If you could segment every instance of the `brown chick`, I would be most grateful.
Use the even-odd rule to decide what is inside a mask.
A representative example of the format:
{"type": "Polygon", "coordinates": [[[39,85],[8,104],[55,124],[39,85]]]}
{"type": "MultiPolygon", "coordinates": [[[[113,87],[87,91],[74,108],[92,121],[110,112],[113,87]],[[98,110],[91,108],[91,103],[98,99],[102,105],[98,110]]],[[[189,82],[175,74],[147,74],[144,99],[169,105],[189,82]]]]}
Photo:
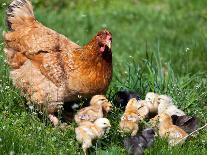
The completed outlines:
{"type": "Polygon", "coordinates": [[[54,113],[61,109],[63,102],[68,102],[78,100],[80,96],[88,98],[96,94],[103,94],[107,89],[111,80],[112,74],[112,51],[111,53],[112,36],[110,32],[106,30],[103,30],[99,32],[85,46],[81,47],[64,36],[44,26],[35,19],[31,3],[27,0],[13,0],[6,12],[6,20],[9,31],[4,34],[4,38],[5,46],[4,50],[7,57],[7,61],[11,68],[10,72],[10,76],[15,86],[20,89],[27,98],[27,100],[34,102],[41,109],[46,109],[44,110],[56,120],[52,124],[57,125],[58,119],[54,117],[54,113]]]}
{"type": "Polygon", "coordinates": [[[83,122],[87,121],[94,122],[96,119],[101,118],[105,115],[110,111],[112,106],[110,102],[108,101],[104,95],[96,95],[94,96],[93,96],[90,102],[90,106],[84,108],[78,111],[78,112],[74,117],[77,124],[81,124],[83,122]]]}
{"type": "Polygon", "coordinates": [[[183,143],[188,135],[186,132],[177,126],[175,125],[173,125],[171,116],[170,116],[167,114],[163,113],[159,115],[159,123],[158,127],[159,129],[159,134],[161,137],[165,137],[169,139],[168,140],[169,144],[173,146],[174,145],[178,143],[183,143]]]}
{"type": "Polygon", "coordinates": [[[140,117],[138,111],[138,109],[142,106],[137,102],[136,98],[131,98],[133,99],[130,99],[126,106],[125,111],[121,119],[120,125],[120,129],[124,132],[132,133],[131,134],[132,136],[136,135],[139,129],[138,124],[139,119],[140,121],[140,117]]]}
{"type": "Polygon", "coordinates": [[[185,115],[181,116],[173,115],[171,116],[173,124],[180,127],[181,128],[189,134],[194,131],[198,128],[199,122],[198,118],[194,116],[189,116],[185,115]]]}
{"type": "Polygon", "coordinates": [[[87,149],[91,147],[92,145],[92,141],[95,139],[101,138],[106,130],[107,129],[111,127],[109,120],[105,118],[99,118],[93,123],[89,122],[85,122],[79,126],[80,127],[75,128],[76,138],[81,144],[82,142],[82,148],[84,152],[85,155],[86,155],[87,151],[87,149]]]}
{"type": "Polygon", "coordinates": [[[157,114],[158,110],[158,97],[159,95],[153,92],[149,92],[146,94],[145,101],[146,101],[145,106],[147,106],[149,108],[150,112],[150,113],[154,113],[157,114]]]}

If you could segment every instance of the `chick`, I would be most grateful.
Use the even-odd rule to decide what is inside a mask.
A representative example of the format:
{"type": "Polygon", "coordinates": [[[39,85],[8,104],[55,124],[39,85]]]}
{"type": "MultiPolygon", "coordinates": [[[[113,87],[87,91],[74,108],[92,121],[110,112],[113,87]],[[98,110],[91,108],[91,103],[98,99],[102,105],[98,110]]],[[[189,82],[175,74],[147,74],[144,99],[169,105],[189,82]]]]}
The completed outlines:
{"type": "Polygon", "coordinates": [[[141,135],[138,136],[134,136],[127,138],[124,139],[124,144],[125,148],[129,151],[127,152],[133,153],[133,155],[142,155],[144,154],[144,150],[145,148],[149,148],[153,145],[154,141],[155,133],[153,129],[152,128],[148,128],[144,130],[143,130],[141,135]]]}
{"type": "Polygon", "coordinates": [[[74,116],[76,117],[74,117],[77,124],[79,124],[85,121],[87,121],[94,122],[96,119],[101,118],[105,115],[110,111],[112,107],[111,103],[107,100],[105,96],[101,95],[97,95],[93,96],[90,102],[90,106],[84,108],[78,111],[78,113],[74,116]]]}
{"type": "Polygon", "coordinates": [[[151,127],[155,130],[156,134],[158,130],[159,119],[159,115],[154,116],[156,117],[151,118],[149,122],[151,125],[151,127]]]}
{"type": "Polygon", "coordinates": [[[194,116],[189,116],[185,115],[181,116],[173,115],[171,116],[173,124],[180,127],[181,128],[189,134],[190,133],[194,131],[198,128],[198,124],[199,122],[198,118],[194,116]]]}
{"type": "Polygon", "coordinates": [[[118,91],[115,95],[115,106],[119,107],[124,109],[126,106],[128,102],[131,98],[137,98],[135,99],[140,100],[140,97],[136,92],[127,90],[120,90],[122,91],[118,91]]]}
{"type": "Polygon", "coordinates": [[[144,100],[140,100],[139,99],[138,104],[141,105],[138,109],[138,113],[140,117],[141,120],[146,119],[144,118],[148,117],[150,111],[148,107],[147,105],[146,107],[146,101],[144,100]]]}
{"type": "Polygon", "coordinates": [[[173,115],[182,116],[186,114],[181,110],[179,109],[174,105],[171,97],[166,95],[159,95],[158,100],[159,105],[158,108],[158,114],[165,113],[166,113],[171,116],[173,115]]]}
{"type": "Polygon", "coordinates": [[[103,116],[102,106],[100,105],[92,105],[94,106],[89,106],[82,109],[78,111],[74,118],[76,123],[79,124],[85,121],[94,122],[96,119],[104,117],[103,116]]]}
{"type": "Polygon", "coordinates": [[[120,128],[122,131],[131,133],[132,136],[136,135],[139,128],[138,125],[138,121],[140,120],[140,116],[139,115],[138,110],[141,106],[136,99],[137,98],[133,98],[131,99],[130,99],[125,109],[125,111],[121,119],[120,126],[120,128]]]}
{"type": "Polygon", "coordinates": [[[146,94],[145,101],[146,101],[145,105],[149,108],[151,114],[152,113],[157,113],[158,111],[158,97],[159,95],[153,92],[149,92],[146,94]]]}
{"type": "Polygon", "coordinates": [[[107,117],[107,115],[112,109],[112,104],[109,102],[105,102],[102,104],[102,108],[104,117],[107,117]]]}
{"type": "Polygon", "coordinates": [[[105,102],[109,102],[105,96],[103,95],[95,95],[91,98],[90,102],[90,106],[91,105],[99,104],[100,105],[105,102]]]}
{"type": "Polygon", "coordinates": [[[92,145],[92,141],[95,139],[101,138],[106,130],[107,129],[111,127],[109,120],[105,118],[98,118],[94,123],[90,122],[86,122],[82,123],[79,127],[75,128],[76,138],[81,144],[82,142],[82,148],[84,152],[85,155],[86,155],[87,149],[91,147],[92,145]]]}
{"type": "Polygon", "coordinates": [[[105,118],[110,111],[111,111],[112,107],[111,101],[110,103],[107,98],[103,95],[96,95],[94,96],[93,96],[90,102],[90,106],[91,105],[101,104],[102,106],[103,114],[105,118]]]}
{"type": "Polygon", "coordinates": [[[168,138],[168,143],[173,146],[174,145],[178,143],[183,143],[185,141],[185,137],[189,136],[188,135],[184,130],[175,125],[173,125],[172,121],[171,116],[165,113],[161,113],[159,116],[159,123],[158,127],[159,129],[159,133],[160,137],[164,137],[168,138]]]}

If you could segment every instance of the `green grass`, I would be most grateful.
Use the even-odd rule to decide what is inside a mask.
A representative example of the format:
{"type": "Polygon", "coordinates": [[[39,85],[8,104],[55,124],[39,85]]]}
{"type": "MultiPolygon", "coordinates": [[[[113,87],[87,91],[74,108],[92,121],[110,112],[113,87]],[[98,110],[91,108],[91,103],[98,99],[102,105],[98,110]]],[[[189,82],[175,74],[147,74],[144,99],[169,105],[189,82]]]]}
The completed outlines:
{"type": "MultiPolygon", "coordinates": [[[[207,1],[183,0],[131,0],[127,1],[121,0],[90,1],[78,0],[65,1],[51,0],[42,1],[38,0],[33,0],[36,15],[37,19],[49,27],[65,35],[74,41],[82,45],[88,42],[101,28],[106,27],[113,33],[113,62],[114,70],[113,79],[107,94],[108,97],[113,101],[112,97],[116,91],[125,88],[137,91],[143,98],[148,91],[154,91],[160,93],[165,93],[172,96],[175,103],[189,115],[195,115],[200,118],[200,126],[207,122],[207,56],[207,9],[206,11],[207,1]]],[[[31,110],[25,106],[25,99],[21,97],[19,91],[14,88],[9,78],[9,72],[4,60],[2,37],[0,37],[0,145],[0,154],[37,154],[80,154],[81,148],[75,139],[74,128],[76,124],[72,123],[70,128],[66,130],[59,128],[53,128],[48,122],[45,116],[38,118],[36,110],[31,110]]],[[[154,146],[150,149],[146,150],[146,154],[207,154],[207,129],[204,129],[193,137],[183,145],[171,148],[167,144],[165,140],[157,139],[154,146]]],[[[118,133],[118,125],[122,112],[115,107],[109,117],[112,127],[109,133],[103,138],[98,141],[98,154],[110,155],[123,154],[128,154],[123,148],[122,140],[125,136],[118,133]]],[[[6,30],[4,19],[5,7],[2,3],[9,2],[5,0],[0,0],[0,34],[6,30]]],[[[95,154],[95,146],[89,150],[91,154],[95,154]]]]}

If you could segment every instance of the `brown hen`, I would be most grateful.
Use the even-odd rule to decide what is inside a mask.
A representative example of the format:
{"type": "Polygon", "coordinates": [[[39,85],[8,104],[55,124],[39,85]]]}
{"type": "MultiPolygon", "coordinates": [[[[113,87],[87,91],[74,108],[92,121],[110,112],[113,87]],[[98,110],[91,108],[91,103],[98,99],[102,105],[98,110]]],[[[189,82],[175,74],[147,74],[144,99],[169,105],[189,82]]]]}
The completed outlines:
{"type": "Polygon", "coordinates": [[[35,19],[31,3],[27,0],[14,0],[9,6],[6,13],[6,19],[9,31],[4,34],[5,48],[4,50],[6,54],[8,63],[11,67],[10,76],[15,86],[21,90],[25,94],[29,101],[35,102],[37,106],[47,111],[51,120],[55,125],[58,123],[58,119],[52,114],[61,108],[64,101],[73,101],[77,100],[79,96],[88,97],[97,94],[103,94],[107,89],[112,77],[112,54],[111,50],[112,36],[110,32],[106,30],[100,31],[89,43],[82,47],[81,47],[64,36],[44,26],[35,19]]]}

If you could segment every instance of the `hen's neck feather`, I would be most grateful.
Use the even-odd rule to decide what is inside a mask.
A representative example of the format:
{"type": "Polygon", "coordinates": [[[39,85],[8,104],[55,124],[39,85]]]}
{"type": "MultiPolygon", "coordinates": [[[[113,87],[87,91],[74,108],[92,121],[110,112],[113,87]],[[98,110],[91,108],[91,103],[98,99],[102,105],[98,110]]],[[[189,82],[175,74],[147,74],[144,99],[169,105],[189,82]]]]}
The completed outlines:
{"type": "Polygon", "coordinates": [[[112,59],[112,55],[111,51],[105,51],[102,53],[100,52],[100,48],[98,44],[98,42],[95,37],[89,42],[89,43],[84,46],[83,47],[81,50],[82,54],[81,52],[81,56],[84,60],[85,57],[85,59],[89,59],[96,60],[100,62],[101,60],[107,62],[107,63],[111,63],[112,59]]]}

